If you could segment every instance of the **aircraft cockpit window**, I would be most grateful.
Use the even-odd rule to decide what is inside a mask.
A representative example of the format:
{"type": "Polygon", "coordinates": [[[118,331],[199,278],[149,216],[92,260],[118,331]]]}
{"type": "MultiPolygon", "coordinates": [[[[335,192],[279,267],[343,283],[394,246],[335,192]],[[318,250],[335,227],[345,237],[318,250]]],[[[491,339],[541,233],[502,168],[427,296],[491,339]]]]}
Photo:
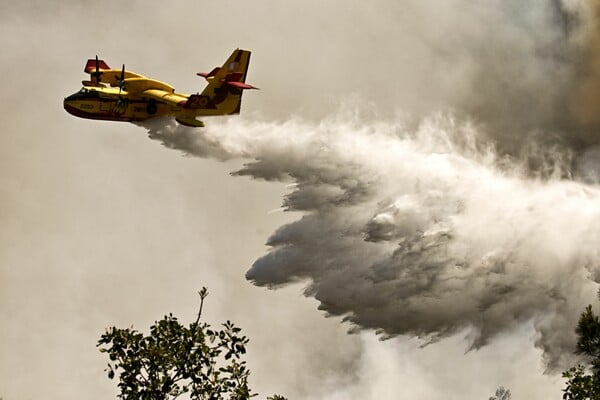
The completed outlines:
{"type": "Polygon", "coordinates": [[[100,97],[98,91],[90,89],[88,89],[84,87],[84,88],[80,89],[80,91],[68,97],[69,100],[87,99],[92,98],[96,98],[100,97]]]}

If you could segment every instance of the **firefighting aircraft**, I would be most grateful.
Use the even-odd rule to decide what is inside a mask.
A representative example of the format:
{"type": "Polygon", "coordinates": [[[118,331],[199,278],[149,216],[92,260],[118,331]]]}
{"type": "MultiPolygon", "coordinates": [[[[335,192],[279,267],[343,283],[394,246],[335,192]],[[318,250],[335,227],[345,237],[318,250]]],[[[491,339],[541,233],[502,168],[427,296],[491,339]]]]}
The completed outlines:
{"type": "Polygon", "coordinates": [[[175,92],[173,87],[163,82],[145,77],[139,74],[125,70],[125,65],[120,69],[112,69],[102,60],[89,58],[83,71],[90,74],[90,80],[83,81],[83,87],[80,91],[64,98],[64,107],[67,112],[78,117],[93,119],[135,122],[161,116],[174,116],[180,124],[192,127],[203,127],[205,123],[195,118],[199,116],[207,116],[239,114],[243,89],[258,89],[245,83],[251,51],[236,49],[222,67],[216,67],[210,73],[197,73],[209,82],[202,93],[188,95],[175,92]]]}

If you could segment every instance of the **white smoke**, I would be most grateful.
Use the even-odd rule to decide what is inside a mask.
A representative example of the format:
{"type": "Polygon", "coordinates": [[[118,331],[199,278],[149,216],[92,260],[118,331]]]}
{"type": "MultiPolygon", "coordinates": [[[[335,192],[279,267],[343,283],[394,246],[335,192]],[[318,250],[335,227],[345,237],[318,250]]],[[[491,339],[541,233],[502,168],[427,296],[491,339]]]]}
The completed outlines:
{"type": "Polygon", "coordinates": [[[373,122],[350,108],[316,124],[294,119],[281,123],[252,121],[242,118],[223,121],[211,120],[206,130],[187,129],[162,120],[150,125],[150,136],[167,146],[193,155],[223,159],[238,157],[255,159],[233,174],[294,183],[283,201],[284,209],[303,213],[297,221],[281,227],[267,240],[271,250],[252,265],[246,277],[259,286],[277,287],[299,281],[307,283],[305,294],[316,298],[325,313],[343,317],[350,325],[350,330],[373,329],[384,337],[399,335],[417,336],[426,344],[468,329],[471,348],[479,348],[498,335],[533,321],[539,336],[536,343],[542,349],[549,369],[570,363],[574,340],[573,328],[582,307],[594,298],[600,273],[600,191],[594,186],[551,178],[535,178],[516,161],[497,157],[493,147],[480,144],[477,127],[445,114],[426,118],[414,131],[398,120],[373,122]]]}
{"type": "Polygon", "coordinates": [[[271,250],[252,265],[246,277],[257,285],[275,288],[295,282],[306,282],[305,293],[320,301],[320,309],[347,321],[351,330],[372,329],[384,336],[409,335],[428,343],[468,330],[471,348],[480,348],[499,335],[531,323],[537,331],[536,344],[543,352],[547,368],[552,370],[572,363],[573,329],[582,307],[594,299],[599,279],[599,262],[599,168],[597,103],[599,83],[597,0],[561,0],[524,3],[513,0],[479,3],[457,1],[447,6],[434,2],[408,2],[403,9],[415,19],[405,22],[416,31],[406,43],[397,38],[406,54],[426,54],[427,66],[409,76],[400,75],[379,88],[378,108],[384,103],[408,104],[407,112],[421,117],[438,108],[456,111],[417,118],[419,122],[377,117],[351,107],[317,121],[294,118],[281,122],[263,122],[241,118],[222,121],[211,120],[206,131],[193,131],[163,120],[150,123],[150,136],[167,146],[194,155],[219,159],[242,158],[254,160],[233,174],[260,179],[290,182],[292,190],[283,200],[282,208],[302,213],[297,221],[281,227],[267,240],[271,250]],[[410,90],[410,100],[394,97],[398,87],[411,87],[404,78],[419,81],[423,91],[410,90]],[[419,105],[430,95],[438,97],[439,105],[419,105]],[[464,25],[445,15],[460,17],[464,25]]]}

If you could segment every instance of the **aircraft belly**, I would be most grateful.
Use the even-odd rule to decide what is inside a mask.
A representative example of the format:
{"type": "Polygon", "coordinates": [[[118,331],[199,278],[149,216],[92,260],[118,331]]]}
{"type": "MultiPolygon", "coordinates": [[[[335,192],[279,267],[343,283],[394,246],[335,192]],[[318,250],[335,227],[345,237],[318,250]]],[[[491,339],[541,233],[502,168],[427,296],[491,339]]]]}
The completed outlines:
{"type": "Polygon", "coordinates": [[[71,114],[82,118],[93,119],[119,121],[141,121],[149,118],[153,116],[148,113],[147,105],[145,101],[122,101],[102,99],[97,99],[92,101],[88,100],[84,101],[72,101],[64,103],[64,109],[71,114]]]}

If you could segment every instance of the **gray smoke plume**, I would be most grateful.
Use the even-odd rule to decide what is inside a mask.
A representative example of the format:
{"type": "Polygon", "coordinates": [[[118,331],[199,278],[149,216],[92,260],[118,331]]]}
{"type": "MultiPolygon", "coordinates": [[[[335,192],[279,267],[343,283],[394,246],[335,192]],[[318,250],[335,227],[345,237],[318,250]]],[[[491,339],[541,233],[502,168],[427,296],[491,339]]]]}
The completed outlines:
{"type": "MultiPolygon", "coordinates": [[[[549,370],[572,363],[573,329],[582,306],[594,300],[600,277],[600,210],[598,132],[600,125],[600,50],[597,1],[556,1],[469,3],[469,16],[480,18],[459,29],[431,60],[445,63],[457,78],[443,108],[455,110],[413,119],[377,117],[351,106],[316,122],[294,117],[279,123],[240,118],[223,121],[211,120],[206,130],[194,131],[163,119],[146,124],[151,138],[188,154],[219,159],[242,158],[254,159],[234,174],[270,181],[292,182],[293,190],[284,197],[283,209],[302,213],[297,221],[280,228],[267,240],[271,250],[252,265],[246,277],[257,285],[275,288],[295,282],[306,282],[305,295],[315,297],[326,314],[344,317],[354,331],[370,328],[385,337],[404,335],[420,337],[427,344],[468,329],[471,348],[479,348],[500,334],[532,321],[537,331],[536,345],[542,349],[549,370]],[[484,28],[492,20],[496,29],[484,28]]],[[[407,4],[418,17],[432,11],[429,2],[407,4]]],[[[434,28],[424,32],[422,40],[440,41],[434,28]]]]}
{"type": "MultiPolygon", "coordinates": [[[[597,0],[536,0],[529,2],[510,0],[485,2],[457,1],[443,3],[427,1],[406,3],[406,8],[416,22],[406,21],[417,33],[413,36],[425,43],[426,50],[410,50],[410,46],[417,47],[413,42],[404,43],[398,52],[415,53],[408,61],[422,68],[413,78],[425,81],[417,89],[415,97],[422,98],[434,93],[440,102],[439,106],[481,122],[480,139],[490,139],[501,153],[526,158],[534,153],[530,146],[550,148],[557,146],[566,147],[578,152],[599,142],[600,117],[597,111],[600,107],[600,39],[598,20],[599,5],[597,0]],[[418,56],[427,57],[428,63],[419,62],[418,56]]],[[[528,160],[534,170],[540,169],[536,158],[528,160]]],[[[430,114],[432,108],[420,107],[421,116],[430,114]]],[[[413,100],[411,104],[418,104],[420,100],[413,100]]]]}
{"type": "Polygon", "coordinates": [[[415,131],[398,121],[364,123],[351,109],[316,124],[295,120],[280,123],[251,121],[241,118],[220,122],[215,120],[202,132],[157,121],[149,136],[188,154],[220,158],[249,157],[256,159],[234,174],[293,183],[293,189],[284,199],[283,208],[303,213],[297,221],[279,228],[266,242],[272,249],[252,265],[246,277],[259,286],[277,287],[299,281],[307,282],[306,295],[314,296],[327,314],[341,316],[353,327],[349,330],[373,329],[385,337],[399,335],[417,336],[430,343],[468,328],[472,348],[479,348],[498,335],[533,320],[539,334],[537,345],[543,349],[549,369],[571,361],[574,325],[582,306],[594,298],[599,276],[600,255],[596,249],[600,239],[600,192],[594,187],[572,181],[530,178],[522,163],[509,167],[493,148],[479,144],[477,127],[443,114],[424,119],[415,131]]]}

